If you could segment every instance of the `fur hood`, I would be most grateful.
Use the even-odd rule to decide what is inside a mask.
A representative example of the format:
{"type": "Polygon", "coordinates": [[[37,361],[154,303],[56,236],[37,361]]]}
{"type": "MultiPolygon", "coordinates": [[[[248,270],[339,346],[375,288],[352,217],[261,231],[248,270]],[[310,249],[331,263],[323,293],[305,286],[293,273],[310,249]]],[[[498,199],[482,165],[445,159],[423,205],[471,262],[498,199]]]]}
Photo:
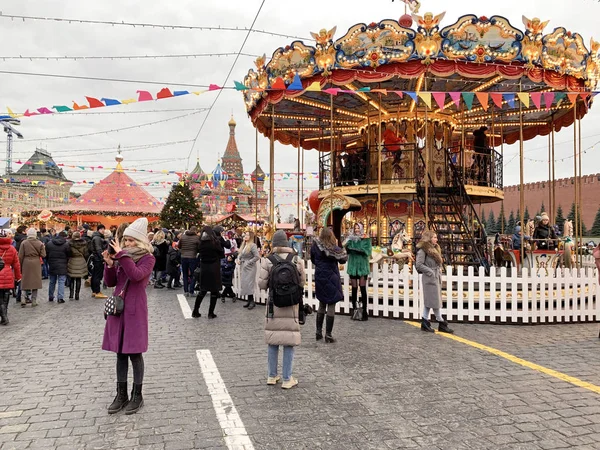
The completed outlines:
{"type": "Polygon", "coordinates": [[[426,254],[437,262],[441,267],[443,264],[443,259],[442,255],[441,248],[438,244],[433,244],[429,242],[420,241],[417,245],[417,249],[422,249],[426,254]]]}
{"type": "Polygon", "coordinates": [[[314,241],[317,246],[319,250],[323,251],[327,257],[334,259],[338,261],[343,264],[347,261],[347,255],[346,251],[342,248],[338,246],[327,246],[321,241],[317,238],[315,238],[314,241]]]}

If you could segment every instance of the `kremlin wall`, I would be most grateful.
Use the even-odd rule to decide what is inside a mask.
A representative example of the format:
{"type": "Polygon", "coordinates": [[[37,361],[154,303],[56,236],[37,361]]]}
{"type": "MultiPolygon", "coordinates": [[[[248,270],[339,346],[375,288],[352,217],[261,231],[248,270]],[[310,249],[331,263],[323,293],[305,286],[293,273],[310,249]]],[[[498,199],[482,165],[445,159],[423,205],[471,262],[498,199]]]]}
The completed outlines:
{"type": "MultiPolygon", "coordinates": [[[[581,180],[582,194],[582,215],[583,221],[588,230],[592,227],[597,212],[600,206],[600,173],[582,176],[581,180]]],[[[547,211],[549,207],[549,195],[550,183],[546,181],[524,184],[525,203],[530,214],[533,215],[540,210],[543,203],[547,211]]],[[[556,209],[561,205],[564,217],[566,218],[575,200],[574,183],[574,178],[564,178],[555,180],[556,209]]],[[[504,187],[504,211],[507,218],[512,210],[516,214],[519,209],[520,201],[519,185],[504,187]]],[[[498,202],[488,205],[483,205],[486,215],[492,210],[497,218],[503,202],[498,202]]],[[[554,224],[554,217],[550,221],[554,224]]]]}

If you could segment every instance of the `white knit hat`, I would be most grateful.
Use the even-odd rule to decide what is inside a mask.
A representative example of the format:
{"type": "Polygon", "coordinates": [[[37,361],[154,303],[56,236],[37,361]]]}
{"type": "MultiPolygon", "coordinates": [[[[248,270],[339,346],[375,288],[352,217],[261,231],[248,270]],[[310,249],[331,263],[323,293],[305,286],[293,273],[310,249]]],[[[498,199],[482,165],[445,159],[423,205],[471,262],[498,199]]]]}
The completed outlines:
{"type": "Polygon", "coordinates": [[[32,227],[27,230],[27,237],[37,237],[37,230],[34,228],[32,227]]]}
{"type": "Polygon", "coordinates": [[[148,222],[147,218],[139,218],[129,225],[125,230],[123,236],[126,237],[130,237],[142,242],[148,242],[147,234],[148,222]]]}

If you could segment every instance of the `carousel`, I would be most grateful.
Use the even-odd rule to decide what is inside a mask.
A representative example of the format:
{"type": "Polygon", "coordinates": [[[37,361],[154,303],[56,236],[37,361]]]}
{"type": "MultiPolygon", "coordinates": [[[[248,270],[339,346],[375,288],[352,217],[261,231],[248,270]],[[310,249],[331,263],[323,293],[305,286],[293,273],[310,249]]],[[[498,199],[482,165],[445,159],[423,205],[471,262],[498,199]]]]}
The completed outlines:
{"type": "MultiPolygon", "coordinates": [[[[524,182],[523,142],[539,136],[548,136],[549,161],[553,161],[554,133],[572,125],[575,162],[582,147],[577,128],[589,109],[600,72],[598,61],[599,44],[592,39],[588,50],[582,36],[562,27],[548,28],[548,21],[525,18],[517,28],[506,17],[465,15],[449,21],[445,13],[405,14],[397,20],[389,19],[367,24],[359,23],[340,34],[335,27],[312,33],[314,44],[296,41],[275,50],[268,64],[266,57],[258,58],[243,80],[243,94],[247,111],[256,130],[271,140],[270,173],[274,172],[274,141],[298,148],[298,173],[303,172],[300,155],[305,150],[319,151],[319,191],[310,197],[310,204],[317,217],[318,226],[332,225],[338,238],[346,233],[352,223],[359,222],[380,248],[386,247],[387,256],[402,252],[406,245],[414,244],[425,228],[437,232],[446,261],[453,266],[485,266],[492,259],[477,213],[481,204],[503,201],[503,167],[504,145],[520,144],[520,180],[524,182]]],[[[521,248],[526,248],[527,237],[523,235],[521,248]]],[[[521,196],[521,222],[525,205],[521,196]]],[[[271,223],[275,219],[271,204],[271,223]]],[[[271,184],[270,198],[275,198],[271,184]]]]}

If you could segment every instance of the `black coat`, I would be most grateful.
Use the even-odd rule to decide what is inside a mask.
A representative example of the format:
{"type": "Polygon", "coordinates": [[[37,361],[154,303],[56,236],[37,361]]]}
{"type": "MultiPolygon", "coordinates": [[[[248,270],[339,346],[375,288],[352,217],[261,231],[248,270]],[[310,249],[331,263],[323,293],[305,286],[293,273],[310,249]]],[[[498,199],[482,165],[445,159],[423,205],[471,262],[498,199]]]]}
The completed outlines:
{"type": "Polygon", "coordinates": [[[156,271],[162,271],[166,270],[167,264],[167,257],[169,250],[169,244],[166,240],[159,244],[152,244],[157,250],[154,255],[156,260],[155,262],[154,269],[156,271]]]}
{"type": "Polygon", "coordinates": [[[46,256],[49,267],[49,275],[67,275],[68,271],[69,247],[64,237],[56,236],[49,241],[46,245],[46,256]]]}
{"type": "Polygon", "coordinates": [[[235,260],[227,261],[228,258],[223,258],[221,261],[221,272],[222,284],[225,286],[232,286],[233,282],[233,278],[236,265],[235,260]]]}
{"type": "Polygon", "coordinates": [[[319,301],[328,304],[332,304],[342,300],[344,296],[341,283],[341,279],[338,264],[347,262],[347,255],[345,251],[339,247],[335,247],[332,249],[325,248],[318,239],[314,239],[311,249],[311,260],[314,266],[315,274],[315,295],[319,301]]]}
{"type": "Polygon", "coordinates": [[[221,269],[220,262],[223,257],[224,259],[224,252],[223,248],[218,241],[216,242],[209,238],[210,239],[201,240],[199,249],[201,272],[201,281],[200,283],[202,291],[209,291],[212,293],[216,293],[220,291],[222,287],[221,276],[221,269]]]}
{"type": "Polygon", "coordinates": [[[171,246],[168,251],[167,261],[166,262],[166,270],[168,275],[175,277],[177,277],[179,273],[179,269],[181,262],[181,255],[179,251],[171,246]]]}

